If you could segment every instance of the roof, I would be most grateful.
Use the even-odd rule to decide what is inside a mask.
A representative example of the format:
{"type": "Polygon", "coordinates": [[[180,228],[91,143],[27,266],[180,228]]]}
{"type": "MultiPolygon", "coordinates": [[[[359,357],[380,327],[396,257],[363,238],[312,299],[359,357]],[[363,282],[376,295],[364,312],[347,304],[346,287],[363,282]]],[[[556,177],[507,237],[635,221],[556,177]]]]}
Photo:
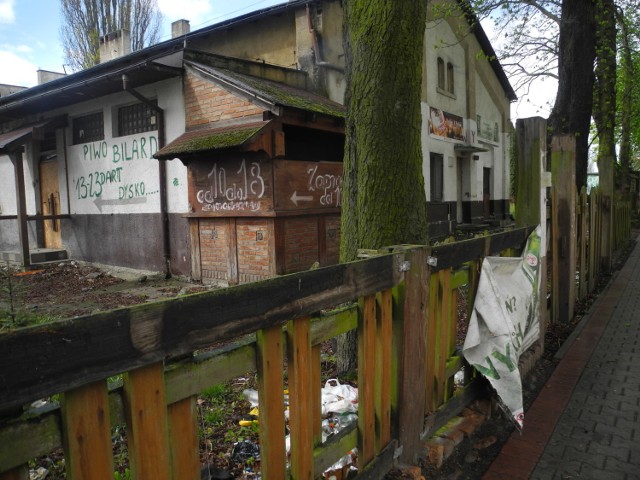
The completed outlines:
{"type": "Polygon", "coordinates": [[[224,149],[243,146],[249,143],[252,138],[265,129],[270,122],[267,121],[198,130],[184,133],[154,154],[154,158],[162,160],[165,159],[172,159],[178,156],[187,156],[224,149]]]}
{"type": "Polygon", "coordinates": [[[479,19],[469,4],[468,0],[457,0],[459,5],[465,16],[488,61],[504,90],[509,100],[513,102],[517,100],[517,96],[504,70],[497,57],[497,55],[486,33],[482,27],[479,19]]]}
{"type": "Polygon", "coordinates": [[[345,110],[344,106],[325,97],[306,90],[294,87],[289,85],[235,72],[228,69],[213,67],[199,62],[185,61],[185,64],[194,68],[199,72],[207,76],[217,83],[221,84],[243,93],[251,99],[275,106],[290,108],[341,118],[345,118],[345,110]]]}
{"type": "Polygon", "coordinates": [[[54,128],[66,123],[66,116],[60,116],[54,118],[18,128],[5,133],[0,134],[0,154],[6,154],[25,144],[28,138],[35,132],[49,128],[54,128]]]}
{"type": "Polygon", "coordinates": [[[122,75],[126,74],[129,79],[129,85],[133,88],[178,76],[182,73],[182,52],[190,38],[195,38],[271,15],[277,15],[311,2],[313,0],[294,0],[262,9],[197,30],[185,35],[156,44],[115,59],[43,84],[35,86],[19,92],[0,97],[0,122],[42,112],[42,101],[46,101],[47,111],[122,91],[122,75]]]}

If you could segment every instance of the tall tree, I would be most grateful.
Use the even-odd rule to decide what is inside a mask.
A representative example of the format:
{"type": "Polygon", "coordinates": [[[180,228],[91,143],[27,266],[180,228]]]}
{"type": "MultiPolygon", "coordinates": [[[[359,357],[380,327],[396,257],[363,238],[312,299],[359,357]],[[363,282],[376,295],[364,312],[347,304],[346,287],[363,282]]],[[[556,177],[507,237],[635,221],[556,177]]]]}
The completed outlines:
{"type": "MultiPolygon", "coordinates": [[[[346,66],[346,90],[345,103],[347,109],[341,239],[341,261],[355,260],[359,248],[373,249],[403,243],[425,244],[428,236],[425,189],[422,170],[421,133],[421,97],[423,44],[426,22],[427,1],[344,0],[344,41],[346,66]]],[[[340,358],[338,367],[340,371],[350,371],[353,367],[354,336],[339,341],[340,358]]]]}
{"type": "Polygon", "coordinates": [[[74,70],[79,70],[91,67],[99,63],[99,41],[101,36],[124,28],[130,32],[132,52],[158,42],[162,17],[157,5],[157,0],[61,0],[61,10],[63,22],[61,29],[61,35],[67,63],[74,70]]]}
{"type": "Polygon", "coordinates": [[[593,104],[594,72],[594,64],[596,56],[596,0],[563,0],[559,40],[558,63],[558,89],[554,106],[548,121],[551,134],[571,134],[576,136],[576,183],[579,188],[586,184],[590,127],[593,104]]]}

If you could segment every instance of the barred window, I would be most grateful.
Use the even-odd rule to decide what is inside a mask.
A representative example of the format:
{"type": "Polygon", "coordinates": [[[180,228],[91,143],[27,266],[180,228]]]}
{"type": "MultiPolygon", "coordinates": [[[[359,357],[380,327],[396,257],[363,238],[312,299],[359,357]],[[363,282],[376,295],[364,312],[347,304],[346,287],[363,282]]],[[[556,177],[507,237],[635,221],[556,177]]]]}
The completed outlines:
{"type": "MultiPolygon", "coordinates": [[[[157,130],[157,112],[147,104],[139,103],[118,108],[118,136],[130,135],[155,130],[157,130]]],[[[152,103],[157,104],[157,100],[152,103]]]]}
{"type": "Polygon", "coordinates": [[[73,144],[78,144],[104,140],[104,125],[103,114],[101,111],[96,113],[90,114],[75,118],[72,121],[73,139],[73,144]]]}

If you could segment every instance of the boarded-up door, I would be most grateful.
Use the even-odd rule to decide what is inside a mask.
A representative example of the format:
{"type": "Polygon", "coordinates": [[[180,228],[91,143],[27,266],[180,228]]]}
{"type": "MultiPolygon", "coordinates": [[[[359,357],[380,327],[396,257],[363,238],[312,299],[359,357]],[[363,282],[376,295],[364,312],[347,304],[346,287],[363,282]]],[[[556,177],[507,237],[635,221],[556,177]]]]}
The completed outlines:
{"type": "MultiPolygon", "coordinates": [[[[42,215],[55,215],[60,214],[60,199],[58,177],[58,166],[57,159],[54,157],[40,162],[41,207],[42,215]]],[[[60,220],[56,219],[44,220],[44,244],[45,248],[62,248],[60,225],[60,220]]]]}

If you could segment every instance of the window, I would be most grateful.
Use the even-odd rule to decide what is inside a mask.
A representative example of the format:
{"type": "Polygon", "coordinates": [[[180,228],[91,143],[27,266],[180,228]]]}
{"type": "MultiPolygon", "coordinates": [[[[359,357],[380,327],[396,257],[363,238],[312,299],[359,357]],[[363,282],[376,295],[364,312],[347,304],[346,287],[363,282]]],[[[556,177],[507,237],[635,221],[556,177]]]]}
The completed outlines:
{"type": "Polygon", "coordinates": [[[100,112],[95,113],[78,117],[72,120],[73,144],[78,144],[104,140],[104,128],[103,113],[100,112]]]}
{"type": "Polygon", "coordinates": [[[447,62],[447,90],[449,93],[454,94],[454,69],[453,64],[449,62],[448,64],[447,62]]]}
{"type": "Polygon", "coordinates": [[[118,136],[130,135],[155,130],[157,130],[157,112],[148,105],[143,103],[137,103],[128,106],[120,107],[117,114],[118,124],[118,136]]]}
{"type": "Polygon", "coordinates": [[[498,123],[496,122],[494,123],[494,127],[493,138],[494,142],[498,142],[499,128],[498,123]]]}
{"type": "Polygon", "coordinates": [[[442,58],[438,57],[437,61],[438,81],[438,88],[439,88],[443,90],[445,89],[445,66],[444,61],[442,58]]]}
{"type": "Polygon", "coordinates": [[[431,193],[430,198],[432,202],[443,202],[443,154],[430,153],[430,187],[431,193]]]}
{"type": "Polygon", "coordinates": [[[481,115],[477,115],[477,133],[478,137],[482,137],[482,129],[481,127],[482,123],[482,119],[481,115]]]}

